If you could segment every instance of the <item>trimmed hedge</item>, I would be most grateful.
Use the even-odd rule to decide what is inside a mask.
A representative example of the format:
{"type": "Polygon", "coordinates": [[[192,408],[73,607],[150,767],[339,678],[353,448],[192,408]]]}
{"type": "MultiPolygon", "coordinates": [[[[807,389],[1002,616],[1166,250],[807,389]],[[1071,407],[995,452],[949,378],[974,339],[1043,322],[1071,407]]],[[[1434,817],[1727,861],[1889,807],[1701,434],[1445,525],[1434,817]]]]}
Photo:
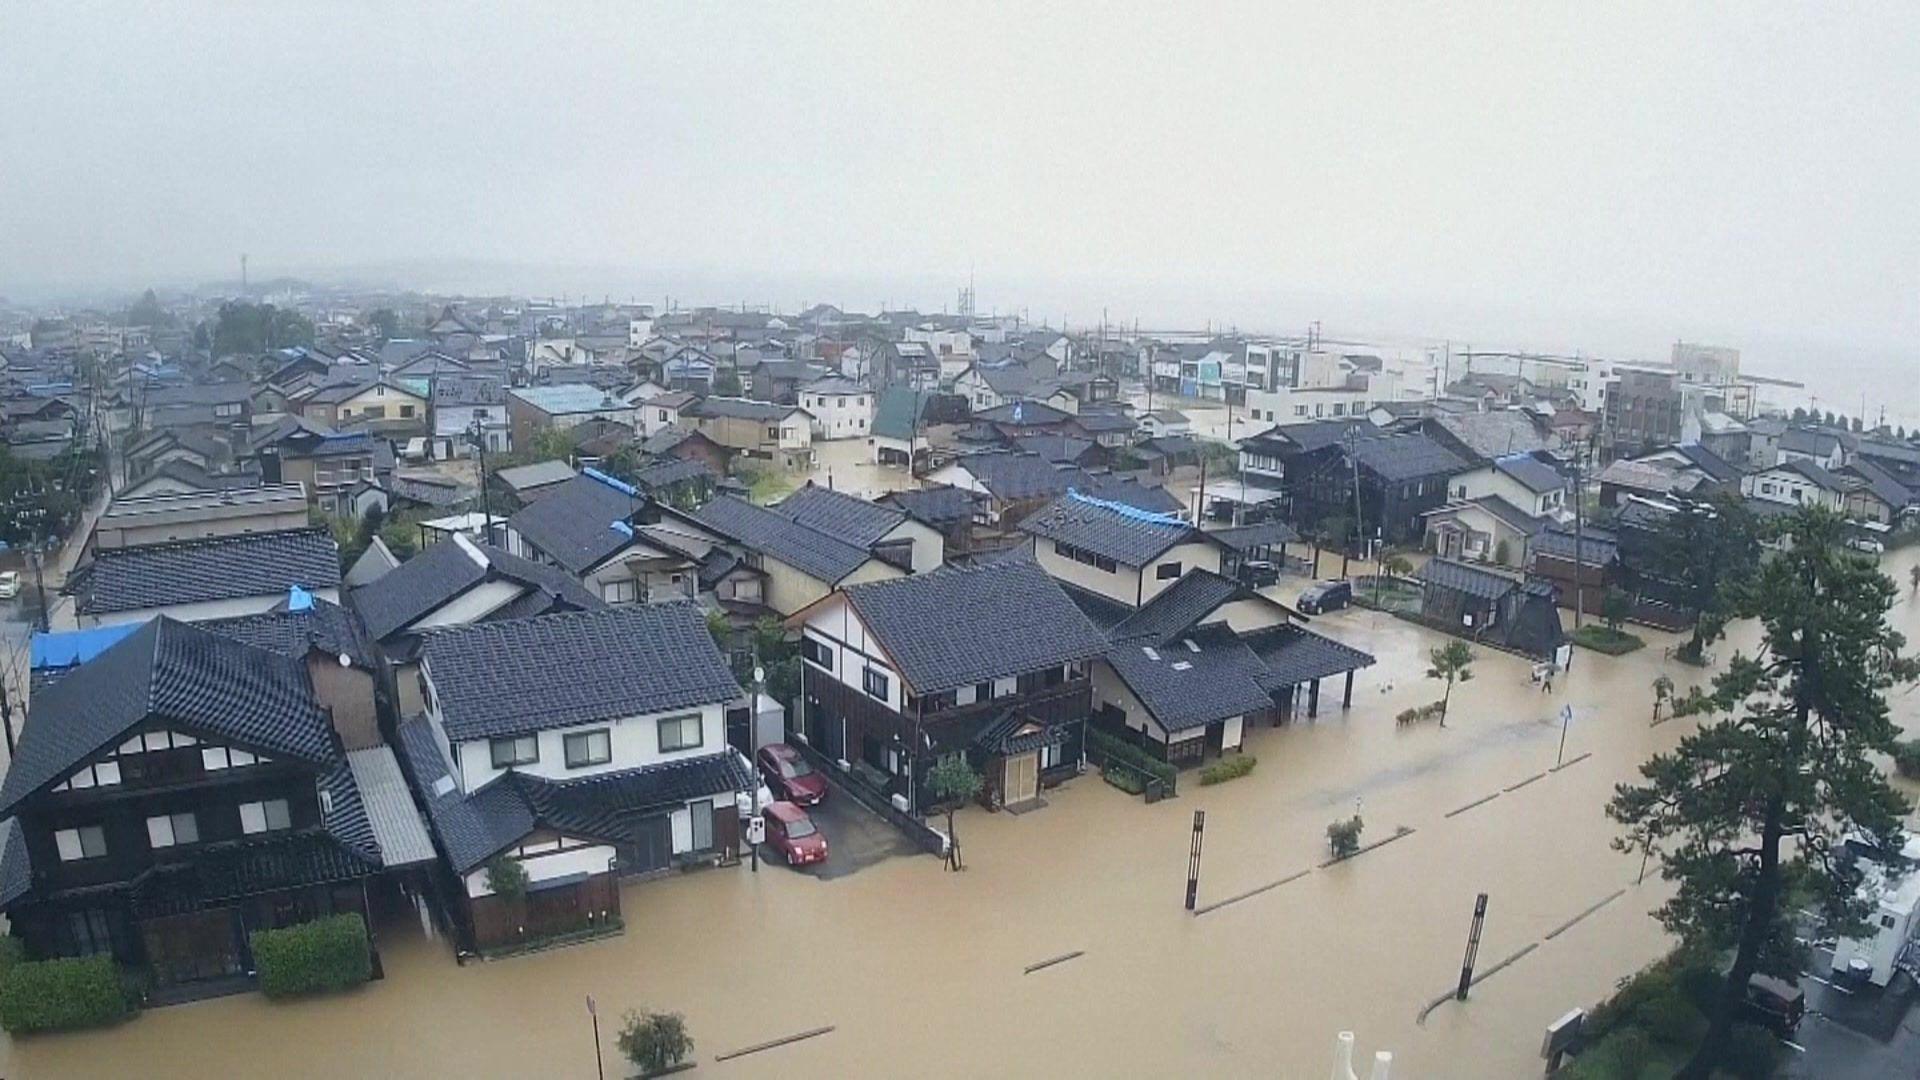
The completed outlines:
{"type": "Polygon", "coordinates": [[[1089,748],[1105,757],[1120,761],[1160,780],[1171,790],[1177,783],[1177,769],[1172,765],[1149,755],[1143,750],[1125,740],[1088,726],[1086,740],[1089,748]]]}
{"type": "Polygon", "coordinates": [[[1609,655],[1622,655],[1644,647],[1645,641],[1633,633],[1614,629],[1600,624],[1586,624],[1575,630],[1571,636],[1573,642],[1585,648],[1609,655]]]}
{"type": "Polygon", "coordinates": [[[121,984],[119,973],[109,956],[90,956],[13,963],[0,978],[0,1027],[13,1034],[74,1029],[99,1026],[119,1021],[132,1011],[121,984]]]}
{"type": "Polygon", "coordinates": [[[341,990],[371,979],[371,955],[366,924],[358,914],[346,913],[282,929],[255,931],[249,937],[259,975],[261,991],[271,998],[341,990]]]}
{"type": "Polygon", "coordinates": [[[1219,784],[1247,775],[1252,772],[1257,762],[1257,757],[1243,752],[1229,757],[1224,757],[1203,768],[1200,773],[1200,784],[1205,785],[1219,784]]]}

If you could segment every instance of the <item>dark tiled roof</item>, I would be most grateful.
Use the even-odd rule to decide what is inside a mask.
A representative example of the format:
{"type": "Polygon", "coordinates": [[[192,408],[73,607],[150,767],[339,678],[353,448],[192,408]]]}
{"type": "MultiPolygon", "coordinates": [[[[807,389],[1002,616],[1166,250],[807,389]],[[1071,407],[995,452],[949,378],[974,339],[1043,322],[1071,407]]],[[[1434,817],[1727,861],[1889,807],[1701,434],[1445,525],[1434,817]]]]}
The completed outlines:
{"type": "Polygon", "coordinates": [[[1287,624],[1260,630],[1244,635],[1243,639],[1269,669],[1261,684],[1272,693],[1287,685],[1302,683],[1372,666],[1376,658],[1365,652],[1292,624],[1287,624]]]}
{"type": "Polygon", "coordinates": [[[772,509],[781,516],[858,547],[869,548],[906,519],[906,511],[872,502],[809,483],[786,497],[772,509]]]}
{"type": "Polygon", "coordinates": [[[643,490],[652,491],[699,478],[718,479],[706,462],[698,459],[669,459],[641,467],[633,473],[633,482],[643,490]]]}
{"type": "Polygon", "coordinates": [[[1097,445],[1090,440],[1062,434],[1034,434],[1014,437],[1013,443],[1018,450],[1038,455],[1050,463],[1079,463],[1084,455],[1097,445]]]}
{"type": "Polygon", "coordinates": [[[557,605],[590,610],[603,604],[571,576],[554,567],[538,564],[488,545],[450,540],[432,545],[373,582],[354,590],[348,598],[364,621],[369,636],[378,642],[485,580],[509,580],[528,588],[537,598],[541,610],[557,605]],[[476,552],[488,563],[483,567],[469,552],[476,552]]]}
{"type": "Polygon", "coordinates": [[[1909,505],[1920,500],[1916,494],[1883,468],[1862,456],[1857,458],[1840,471],[1861,479],[1874,495],[1886,503],[1897,513],[1909,505]]]}
{"type": "Polygon", "coordinates": [[[1430,559],[1414,576],[1435,587],[1466,593],[1483,599],[1492,600],[1502,597],[1520,586],[1520,581],[1501,574],[1444,558],[1430,559]]]}
{"type": "Polygon", "coordinates": [[[705,398],[683,410],[684,414],[699,417],[747,419],[761,421],[777,421],[797,411],[804,411],[794,406],[734,397],[713,396],[705,398]]]}
{"type": "Polygon", "coordinates": [[[1781,433],[1778,440],[1780,450],[1808,454],[1824,458],[1832,454],[1839,446],[1839,439],[1833,434],[1792,425],[1781,433]]]}
{"type": "Polygon", "coordinates": [[[138,882],[130,897],[135,912],[140,917],[191,912],[260,893],[364,878],[378,868],[378,863],[326,833],[305,832],[288,835],[274,835],[198,849],[192,862],[160,868],[138,882]]]}
{"type": "MultiPolygon", "coordinates": [[[[1573,561],[1576,548],[1576,538],[1571,529],[1555,526],[1538,533],[1531,541],[1535,555],[1573,561]]],[[[1578,547],[1582,554],[1584,564],[1594,566],[1604,565],[1618,558],[1618,543],[1612,536],[1594,530],[1583,530],[1579,538],[1578,547]]]]}
{"type": "Polygon", "coordinates": [[[912,690],[926,695],[1095,656],[1105,645],[1105,639],[1047,573],[1030,560],[1006,560],[966,568],[948,567],[902,579],[849,586],[844,594],[912,690]]]}
{"type": "Polygon", "coordinates": [[[1535,494],[1543,494],[1561,490],[1567,486],[1567,482],[1554,468],[1530,454],[1518,453],[1498,458],[1494,463],[1494,468],[1508,476],[1535,494]]]}
{"type": "Polygon", "coordinates": [[[0,853],[0,908],[26,894],[32,888],[32,872],[30,856],[21,827],[16,818],[8,818],[0,835],[0,843],[4,843],[4,851],[0,853]]]}
{"type": "Polygon", "coordinates": [[[311,691],[303,664],[163,616],[152,620],[35,696],[0,794],[0,807],[7,808],[121,737],[149,716],[163,717],[189,731],[228,740],[258,752],[324,764],[334,757],[330,724],[311,691]]]}
{"type": "Polygon", "coordinates": [[[645,497],[629,494],[584,473],[557,485],[507,520],[508,527],[541,553],[576,576],[587,571],[633,542],[630,536],[612,527],[615,521],[626,523],[645,503],[645,497]]]}
{"type": "Polygon", "coordinates": [[[1030,717],[1021,709],[1008,709],[985,726],[974,736],[973,743],[990,755],[999,756],[1020,754],[1045,746],[1063,743],[1068,735],[1064,724],[1048,724],[1030,717]]]}
{"type": "MultiPolygon", "coordinates": [[[[1185,632],[1223,605],[1233,600],[1266,599],[1237,582],[1203,569],[1194,569],[1187,572],[1181,579],[1162,591],[1108,632],[1113,641],[1140,641],[1154,643],[1185,632]]],[[[1286,610],[1276,602],[1267,600],[1284,620],[1286,610]]]]}
{"type": "Polygon", "coordinates": [[[315,598],[306,609],[290,611],[284,603],[269,612],[205,621],[195,624],[202,629],[259,648],[285,656],[302,659],[315,649],[337,656],[344,654],[362,668],[372,668],[372,660],[358,620],[344,607],[315,598]]]}
{"type": "Polygon", "coordinates": [[[192,603],[284,594],[294,585],[309,590],[336,588],[341,580],[338,549],[326,528],[248,534],[99,551],[92,564],[75,576],[76,611],[81,614],[101,614],[192,603]]]}
{"type": "Polygon", "coordinates": [[[1002,500],[1017,501],[1058,497],[1070,487],[1078,486],[1086,474],[1075,468],[1058,466],[1035,454],[993,450],[960,456],[955,463],[965,469],[994,497],[1002,500]]]}
{"type": "Polygon", "coordinates": [[[1353,452],[1360,464],[1391,483],[1435,475],[1449,475],[1466,470],[1470,466],[1467,462],[1429,436],[1416,433],[1405,433],[1362,438],[1354,444],[1353,452]]]}
{"type": "Polygon", "coordinates": [[[1804,459],[1791,459],[1780,464],[1777,468],[1795,473],[1825,490],[1832,491],[1841,491],[1845,489],[1845,484],[1831,472],[1819,465],[1804,459]]]}
{"type": "Polygon", "coordinates": [[[1181,521],[1163,520],[1148,512],[1121,508],[1071,492],[1020,521],[1020,529],[1044,540],[1071,545],[1135,567],[1143,566],[1177,544],[1203,539],[1200,531],[1181,521]]]}
{"type": "MultiPolygon", "coordinates": [[[[1107,632],[1133,614],[1133,609],[1127,605],[1100,594],[1062,582],[1061,587],[1071,600],[1097,629],[1107,632]]],[[[1027,555],[1024,548],[1011,550],[1027,555]]]]}
{"type": "Polygon", "coordinates": [[[1133,477],[1101,472],[1091,472],[1086,475],[1086,483],[1078,488],[1082,493],[1102,499],[1123,503],[1138,509],[1161,514],[1180,514],[1185,508],[1179,499],[1163,488],[1142,483],[1133,477]]]}
{"type": "Polygon", "coordinates": [[[701,608],[689,602],[608,608],[486,623],[427,632],[423,651],[448,736],[456,741],[503,736],[729,701],[742,692],[710,635],[701,608]]]}
{"type": "Polygon", "coordinates": [[[1486,495],[1467,501],[1471,505],[1476,506],[1511,528],[1525,534],[1532,534],[1544,526],[1546,520],[1531,515],[1499,495],[1486,495]]]}
{"type": "Polygon", "coordinates": [[[830,584],[840,581],[865,564],[871,556],[869,551],[798,523],[772,510],[754,505],[742,499],[724,495],[714,499],[691,515],[697,522],[745,546],[830,584]]]}
{"type": "Polygon", "coordinates": [[[910,517],[936,528],[971,522],[979,504],[979,498],[971,492],[949,485],[940,485],[929,488],[889,493],[880,498],[881,503],[898,507],[910,517]]]}
{"type": "Polygon", "coordinates": [[[1131,418],[1116,412],[1088,411],[1078,414],[1074,419],[1074,424],[1082,430],[1089,433],[1130,432],[1137,426],[1135,421],[1131,418]]]}
{"type": "Polygon", "coordinates": [[[1673,449],[1716,482],[1727,483],[1738,481],[1741,476],[1740,470],[1698,443],[1677,444],[1673,449]]]}
{"type": "Polygon", "coordinates": [[[990,423],[1014,426],[1041,426],[1060,423],[1074,418],[1072,414],[1038,401],[1022,400],[1003,404],[974,414],[975,419],[990,423]]]}
{"type": "Polygon", "coordinates": [[[1105,653],[1107,662],[1166,731],[1177,732],[1272,706],[1272,699],[1261,683],[1270,671],[1243,641],[1225,626],[1207,626],[1160,644],[1128,643],[1114,646],[1105,653]]]}
{"type": "Polygon", "coordinates": [[[416,791],[426,805],[433,829],[455,872],[464,874],[487,861],[532,831],[535,825],[532,812],[512,788],[495,783],[470,797],[462,793],[451,777],[449,765],[431,725],[424,716],[402,723],[398,729],[401,753],[416,791]]]}

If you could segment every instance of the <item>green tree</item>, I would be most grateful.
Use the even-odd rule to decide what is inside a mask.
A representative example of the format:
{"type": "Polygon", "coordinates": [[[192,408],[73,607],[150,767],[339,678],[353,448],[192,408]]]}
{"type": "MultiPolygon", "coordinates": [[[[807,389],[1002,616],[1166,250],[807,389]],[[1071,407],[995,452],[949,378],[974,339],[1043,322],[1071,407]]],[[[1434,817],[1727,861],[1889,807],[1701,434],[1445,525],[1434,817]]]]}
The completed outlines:
{"type": "Polygon", "coordinates": [[[926,788],[936,799],[944,804],[949,843],[947,867],[952,870],[963,869],[959,842],[954,822],[955,812],[960,805],[978,796],[983,784],[981,776],[970,764],[964,751],[942,756],[928,772],[925,779],[926,788]]]}
{"type": "Polygon", "coordinates": [[[1661,708],[1664,703],[1674,699],[1675,685],[1671,677],[1663,673],[1655,677],[1652,683],[1654,698],[1652,719],[1658,720],[1661,708]]]}
{"type": "Polygon", "coordinates": [[[154,290],[148,289],[126,311],[123,322],[129,326],[160,327],[171,327],[177,323],[176,317],[159,303],[154,290]]]}
{"type": "Polygon", "coordinates": [[[1642,767],[1643,783],[1618,785],[1608,813],[1629,830],[1613,844],[1623,852],[1658,846],[1663,876],[1679,885],[1657,916],[1686,946],[1712,951],[1733,950],[1733,962],[1712,1009],[1706,1034],[1680,1076],[1703,1079],[1725,1058],[1748,978],[1758,971],[1792,978],[1799,961],[1790,906],[1817,908],[1832,933],[1858,932],[1864,910],[1855,893],[1863,874],[1853,860],[1842,857],[1845,837],[1861,834],[1897,851],[1901,820],[1910,808],[1879,770],[1875,756],[1893,750],[1897,730],[1888,717],[1886,691],[1920,672],[1885,617],[1896,590],[1874,565],[1844,552],[1844,522],[1824,510],[1807,508],[1788,519],[1794,545],[1763,565],[1751,587],[1735,590],[1730,610],[1759,620],[1764,636],[1757,656],[1736,655],[1708,694],[1696,688],[1674,710],[1715,718],[1642,767]]]}
{"type": "Polygon", "coordinates": [[[486,886],[492,892],[508,900],[524,899],[530,883],[529,876],[521,861],[501,855],[489,861],[484,866],[486,886]]]}
{"type": "Polygon", "coordinates": [[[1617,587],[1609,587],[1605,592],[1602,603],[1602,617],[1606,626],[1617,633],[1632,610],[1632,599],[1626,591],[1617,587]]]}
{"type": "Polygon", "coordinates": [[[399,317],[391,308],[377,308],[367,313],[365,319],[369,328],[382,341],[390,340],[397,336],[399,324],[399,317]]]}
{"type": "Polygon", "coordinates": [[[643,1010],[638,1013],[630,1011],[624,1015],[622,1027],[616,1039],[619,1050],[645,1075],[654,1075],[683,1062],[694,1051],[694,1041],[687,1033],[684,1017],[677,1013],[662,1013],[643,1010]]]}
{"type": "Polygon", "coordinates": [[[1472,677],[1472,664],[1477,657],[1464,642],[1454,641],[1442,646],[1433,648],[1429,654],[1430,666],[1426,674],[1430,678],[1444,681],[1445,687],[1440,712],[1440,726],[1445,728],[1451,692],[1456,682],[1470,681],[1472,677]]]}
{"type": "Polygon", "coordinates": [[[1752,576],[1758,566],[1760,553],[1760,526],[1752,513],[1736,497],[1723,495],[1704,505],[1686,502],[1663,520],[1654,537],[1652,548],[1653,572],[1673,586],[1677,601],[1698,613],[1690,638],[1675,653],[1684,662],[1700,664],[1706,646],[1723,635],[1736,585],[1752,576]]]}
{"type": "Polygon", "coordinates": [[[1410,576],[1414,569],[1411,563],[1405,556],[1398,554],[1393,554],[1386,557],[1381,564],[1381,569],[1389,580],[1397,577],[1410,576]]]}
{"type": "Polygon", "coordinates": [[[717,370],[712,381],[712,394],[720,396],[740,396],[743,392],[741,379],[737,370],[730,368],[717,370]]]}
{"type": "Polygon", "coordinates": [[[258,353],[279,348],[311,345],[314,339],[314,328],[310,320],[296,311],[242,301],[226,301],[220,306],[211,337],[211,348],[216,355],[258,353]]]}

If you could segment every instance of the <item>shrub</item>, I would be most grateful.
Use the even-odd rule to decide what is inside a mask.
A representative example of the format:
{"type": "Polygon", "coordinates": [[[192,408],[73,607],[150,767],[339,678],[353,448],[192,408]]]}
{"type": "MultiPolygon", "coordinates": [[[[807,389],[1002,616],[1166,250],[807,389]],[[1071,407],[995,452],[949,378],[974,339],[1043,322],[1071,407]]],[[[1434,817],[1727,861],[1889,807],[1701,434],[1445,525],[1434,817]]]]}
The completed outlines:
{"type": "Polygon", "coordinates": [[[1120,738],[1089,727],[1086,733],[1087,747],[1105,757],[1120,761],[1160,780],[1171,789],[1176,784],[1177,770],[1173,765],[1155,758],[1138,747],[1120,738]]]}
{"type": "Polygon", "coordinates": [[[1579,1055],[1572,1065],[1555,1075],[1563,1080],[1637,1080],[1654,1060],[1654,1047],[1644,1032],[1629,1028],[1591,1045],[1579,1055]]]}
{"type": "Polygon", "coordinates": [[[1211,785],[1225,782],[1249,774],[1257,763],[1257,759],[1252,755],[1243,752],[1230,757],[1225,757],[1202,769],[1200,775],[1200,784],[1211,785]]]}
{"type": "Polygon", "coordinates": [[[1920,738],[1896,742],[1893,751],[1893,759],[1899,775],[1909,778],[1920,778],[1920,738]]]}
{"type": "Polygon", "coordinates": [[[1406,726],[1419,722],[1440,717],[1444,712],[1445,705],[1441,702],[1435,702],[1425,705],[1411,708],[1401,711],[1396,717],[1397,725],[1406,726]]]}
{"type": "Polygon", "coordinates": [[[623,1054],[646,1074],[654,1074],[679,1064],[693,1052],[694,1042],[687,1034],[683,1016],[677,1013],[639,1012],[627,1011],[616,1042],[623,1054]]]}
{"type": "Polygon", "coordinates": [[[1707,1026],[1708,1019],[1676,985],[1644,1001],[1636,1020],[1656,1042],[1673,1047],[1690,1048],[1699,1041],[1707,1026]]]}
{"type": "Polygon", "coordinates": [[[484,865],[486,888],[507,900],[523,898],[529,885],[529,878],[525,868],[518,860],[499,855],[484,865]]]}
{"type": "Polygon", "coordinates": [[[1344,858],[1355,854],[1359,848],[1359,840],[1363,827],[1362,818],[1357,814],[1350,819],[1338,820],[1327,826],[1327,834],[1331,851],[1336,858],[1344,858]]]}
{"type": "Polygon", "coordinates": [[[23,942],[18,938],[8,935],[0,936],[0,977],[4,977],[6,972],[25,959],[23,942]]]}
{"type": "Polygon", "coordinates": [[[1644,647],[1645,641],[1633,633],[1602,625],[1589,623],[1580,627],[1571,636],[1572,640],[1583,647],[1609,655],[1621,655],[1644,647]]]}
{"type": "Polygon", "coordinates": [[[1780,1054],[1780,1045],[1771,1033],[1762,1028],[1748,1025],[1736,1025],[1730,1034],[1720,1062],[1721,1068],[1742,1080],[1763,1080],[1774,1075],[1780,1054]]]}
{"type": "Polygon", "coordinates": [[[13,963],[0,978],[0,1026],[14,1034],[100,1026],[120,1020],[130,1012],[129,1002],[122,989],[118,971],[109,956],[91,956],[13,963]]]}
{"type": "Polygon", "coordinates": [[[271,998],[309,993],[340,990],[367,981],[371,976],[371,956],[366,925],[359,914],[347,913],[281,929],[256,931],[248,936],[259,973],[261,990],[271,998]]]}

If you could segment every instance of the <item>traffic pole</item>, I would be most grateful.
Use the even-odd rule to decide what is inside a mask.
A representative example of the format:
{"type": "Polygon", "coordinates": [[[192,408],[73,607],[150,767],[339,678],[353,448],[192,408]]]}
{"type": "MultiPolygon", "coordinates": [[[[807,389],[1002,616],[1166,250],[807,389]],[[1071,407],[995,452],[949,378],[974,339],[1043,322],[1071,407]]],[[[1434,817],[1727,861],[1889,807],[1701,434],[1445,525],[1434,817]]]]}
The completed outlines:
{"type": "Polygon", "coordinates": [[[1205,810],[1195,810],[1194,815],[1190,848],[1190,855],[1185,897],[1185,909],[1190,912],[1195,910],[1197,898],[1197,889],[1202,853],[1205,822],[1205,810]]]}

